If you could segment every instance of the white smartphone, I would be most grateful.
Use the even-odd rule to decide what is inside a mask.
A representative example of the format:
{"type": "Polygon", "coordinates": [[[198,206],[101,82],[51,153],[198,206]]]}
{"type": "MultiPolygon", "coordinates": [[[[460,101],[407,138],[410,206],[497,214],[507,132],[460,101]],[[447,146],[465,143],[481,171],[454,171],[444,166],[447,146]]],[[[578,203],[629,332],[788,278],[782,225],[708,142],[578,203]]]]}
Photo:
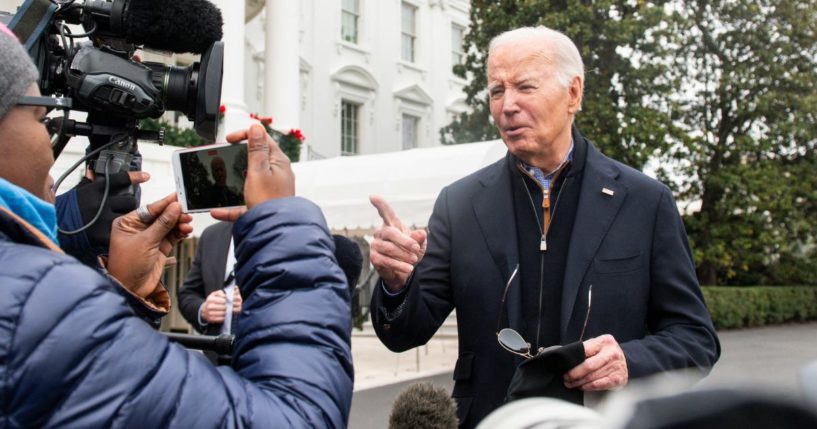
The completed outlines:
{"type": "Polygon", "coordinates": [[[246,142],[235,144],[216,144],[182,149],[174,152],[172,158],[172,164],[178,199],[184,212],[189,213],[204,212],[214,208],[225,207],[236,207],[245,205],[244,195],[243,191],[247,168],[247,146],[246,142]]]}

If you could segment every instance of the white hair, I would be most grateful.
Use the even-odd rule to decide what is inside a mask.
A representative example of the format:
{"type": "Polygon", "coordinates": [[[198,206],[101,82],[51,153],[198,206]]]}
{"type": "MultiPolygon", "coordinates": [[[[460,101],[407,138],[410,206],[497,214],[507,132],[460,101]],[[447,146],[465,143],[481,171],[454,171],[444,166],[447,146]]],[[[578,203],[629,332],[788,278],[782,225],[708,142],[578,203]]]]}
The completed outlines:
{"type": "Polygon", "coordinates": [[[534,42],[539,42],[543,46],[541,54],[555,67],[557,79],[566,89],[577,75],[584,83],[584,65],[578,49],[571,39],[562,33],[544,26],[536,27],[524,27],[504,32],[491,40],[489,47],[488,58],[490,59],[496,49],[509,44],[518,44],[534,42]]]}

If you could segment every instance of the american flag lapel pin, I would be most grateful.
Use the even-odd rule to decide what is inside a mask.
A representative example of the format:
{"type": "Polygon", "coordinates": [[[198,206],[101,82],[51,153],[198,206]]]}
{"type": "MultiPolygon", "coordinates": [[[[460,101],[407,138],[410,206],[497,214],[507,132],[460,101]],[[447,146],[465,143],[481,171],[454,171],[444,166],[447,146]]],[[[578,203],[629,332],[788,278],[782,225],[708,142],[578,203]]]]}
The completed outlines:
{"type": "Polygon", "coordinates": [[[602,193],[603,193],[609,196],[613,196],[614,195],[614,191],[608,188],[604,187],[603,186],[602,193]]]}

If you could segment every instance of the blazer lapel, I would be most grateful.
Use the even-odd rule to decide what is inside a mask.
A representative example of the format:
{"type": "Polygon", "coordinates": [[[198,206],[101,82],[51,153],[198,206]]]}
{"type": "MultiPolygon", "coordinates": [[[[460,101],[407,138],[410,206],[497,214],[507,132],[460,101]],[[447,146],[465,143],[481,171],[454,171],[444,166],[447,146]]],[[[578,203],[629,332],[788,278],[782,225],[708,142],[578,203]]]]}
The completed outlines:
{"type": "Polygon", "coordinates": [[[619,169],[613,162],[601,154],[587,140],[587,155],[576,217],[571,236],[571,244],[568,251],[561,306],[561,337],[563,342],[569,340],[566,335],[583,279],[598,249],[627,195],[627,187],[617,181],[619,169]]]}
{"type": "MultiPolygon", "coordinates": [[[[511,187],[511,175],[507,164],[512,161],[508,153],[504,160],[497,162],[493,168],[480,181],[483,187],[473,200],[473,207],[476,218],[492,259],[499,272],[502,281],[497,287],[504,288],[505,283],[512,273],[519,261],[518,254],[517,237],[511,187]]],[[[509,326],[519,328],[521,324],[521,292],[518,274],[510,285],[506,301],[506,310],[509,326]]]]}

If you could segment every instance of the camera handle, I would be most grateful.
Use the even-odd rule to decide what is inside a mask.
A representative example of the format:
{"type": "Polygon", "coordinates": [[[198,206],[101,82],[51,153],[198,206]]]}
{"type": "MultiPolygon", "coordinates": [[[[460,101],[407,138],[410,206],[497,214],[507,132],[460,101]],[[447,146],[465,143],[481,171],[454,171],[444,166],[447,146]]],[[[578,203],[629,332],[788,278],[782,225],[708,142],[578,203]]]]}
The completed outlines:
{"type": "MultiPolygon", "coordinates": [[[[74,164],[54,183],[54,190],[58,189],[62,182],[82,164],[90,159],[93,159],[94,171],[97,175],[96,180],[100,180],[104,177],[106,181],[105,189],[96,214],[93,218],[80,228],[70,231],[59,230],[63,235],[75,235],[88,229],[97,221],[103,211],[109,195],[109,175],[128,169],[134,153],[137,139],[158,141],[161,145],[164,135],[163,130],[157,131],[139,130],[128,132],[123,128],[79,122],[65,118],[55,118],[50,125],[60,130],[60,137],[54,146],[55,158],[60,153],[71,137],[79,135],[97,138],[108,138],[108,142],[88,153],[74,164]]],[[[131,186],[123,192],[133,192],[131,186]]]]}
{"type": "Polygon", "coordinates": [[[135,139],[127,139],[124,141],[115,143],[108,149],[102,150],[97,159],[92,161],[93,165],[93,170],[98,179],[101,175],[107,175],[123,171],[127,171],[131,163],[136,146],[135,139]]]}

